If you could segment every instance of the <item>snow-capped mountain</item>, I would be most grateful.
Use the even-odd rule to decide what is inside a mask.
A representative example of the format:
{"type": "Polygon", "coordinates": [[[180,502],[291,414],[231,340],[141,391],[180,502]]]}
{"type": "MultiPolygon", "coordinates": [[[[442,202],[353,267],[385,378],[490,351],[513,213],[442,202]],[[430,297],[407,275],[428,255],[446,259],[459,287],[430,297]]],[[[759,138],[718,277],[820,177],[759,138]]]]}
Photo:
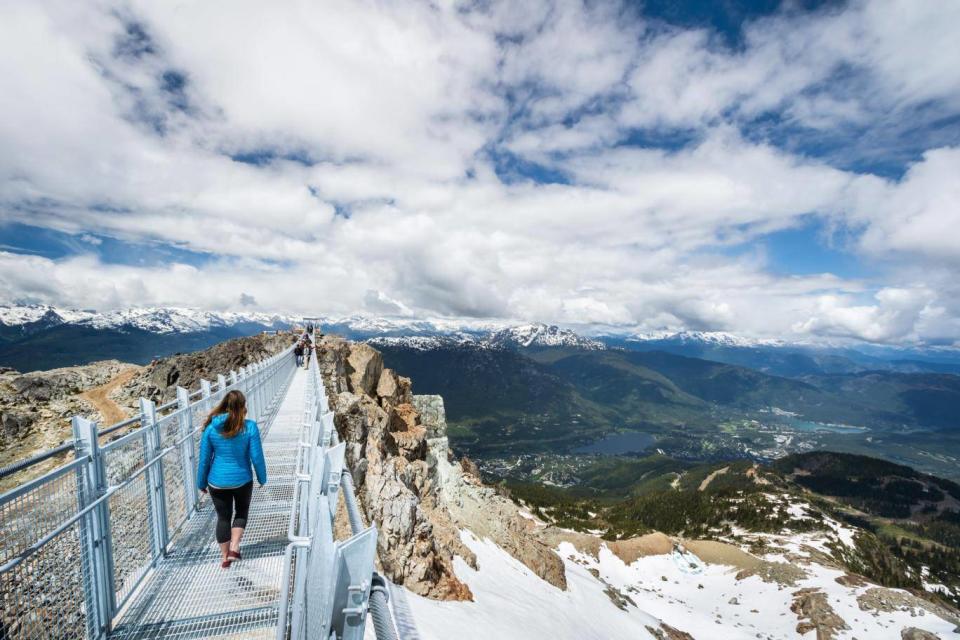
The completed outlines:
{"type": "Polygon", "coordinates": [[[582,336],[568,329],[564,329],[557,326],[536,323],[506,328],[491,335],[488,339],[491,344],[496,345],[528,347],[539,346],[547,346],[554,347],[558,346],[594,350],[601,350],[606,348],[604,344],[598,340],[582,336]]]}
{"type": "Polygon", "coordinates": [[[698,344],[727,347],[749,348],[754,347],[780,347],[787,346],[786,342],[774,339],[752,338],[721,331],[710,332],[706,331],[655,331],[657,332],[640,333],[628,338],[627,341],[644,342],[669,342],[683,344],[698,344]]]}
{"type": "Polygon", "coordinates": [[[249,323],[270,327],[287,326],[303,320],[299,317],[255,312],[218,312],[184,308],[165,308],[149,307],[99,312],[88,310],[66,309],[42,305],[20,305],[16,306],[0,306],[0,323],[9,326],[21,326],[41,323],[44,327],[62,324],[85,326],[97,329],[108,329],[131,327],[158,334],[199,332],[218,327],[229,327],[244,323],[249,323]]]}

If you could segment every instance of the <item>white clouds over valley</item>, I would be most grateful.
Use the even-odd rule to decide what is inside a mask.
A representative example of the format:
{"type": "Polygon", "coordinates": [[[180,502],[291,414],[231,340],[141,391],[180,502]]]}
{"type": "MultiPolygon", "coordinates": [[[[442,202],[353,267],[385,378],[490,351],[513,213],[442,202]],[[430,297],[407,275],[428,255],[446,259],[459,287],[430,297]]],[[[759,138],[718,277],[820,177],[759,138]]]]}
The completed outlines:
{"type": "Polygon", "coordinates": [[[312,313],[373,312],[507,318],[652,329],[718,329],[763,336],[843,336],[879,342],[960,342],[960,148],[946,124],[960,118],[960,6],[955,2],[859,2],[810,13],[788,10],[744,24],[742,42],[730,43],[706,28],[670,26],[616,2],[304,2],[0,2],[0,223],[0,233],[27,225],[85,236],[87,250],[64,256],[14,252],[15,238],[0,240],[0,298],[98,309],[137,305],[236,306],[243,292],[262,309],[312,313]],[[767,234],[812,226],[822,229],[817,241],[857,262],[856,274],[786,264],[764,244],[767,234]],[[180,249],[163,264],[109,259],[98,239],[180,249]]]}

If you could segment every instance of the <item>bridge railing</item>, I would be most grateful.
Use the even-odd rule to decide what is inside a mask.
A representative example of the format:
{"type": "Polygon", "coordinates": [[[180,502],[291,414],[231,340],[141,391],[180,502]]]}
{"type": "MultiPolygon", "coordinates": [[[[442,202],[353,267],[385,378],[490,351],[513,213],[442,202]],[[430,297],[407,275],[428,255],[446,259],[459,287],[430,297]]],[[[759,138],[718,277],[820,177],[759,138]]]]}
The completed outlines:
{"type": "Polygon", "coordinates": [[[297,483],[288,529],[289,545],[286,550],[277,640],[358,640],[363,639],[368,610],[372,607],[378,640],[394,640],[396,633],[386,605],[386,584],[375,571],[377,532],[375,527],[364,527],[358,509],[349,470],[345,468],[345,444],[339,443],[316,355],[312,353],[310,357],[302,439],[297,458],[297,483]],[[353,535],[345,540],[335,541],[333,527],[342,492],[353,535]]]}
{"type": "Polygon", "coordinates": [[[161,558],[167,553],[169,543],[206,498],[196,490],[197,455],[204,418],[229,390],[240,389],[247,396],[248,414],[261,423],[282,398],[295,369],[292,347],[262,361],[218,377],[214,385],[204,379],[193,393],[178,386],[176,400],[160,405],[142,397],[138,416],[98,432],[96,423],[80,417],[72,418],[75,459],[0,496],[0,638],[7,640],[96,639],[107,637],[114,617],[161,558]],[[130,431],[116,437],[122,427],[130,431]]]}

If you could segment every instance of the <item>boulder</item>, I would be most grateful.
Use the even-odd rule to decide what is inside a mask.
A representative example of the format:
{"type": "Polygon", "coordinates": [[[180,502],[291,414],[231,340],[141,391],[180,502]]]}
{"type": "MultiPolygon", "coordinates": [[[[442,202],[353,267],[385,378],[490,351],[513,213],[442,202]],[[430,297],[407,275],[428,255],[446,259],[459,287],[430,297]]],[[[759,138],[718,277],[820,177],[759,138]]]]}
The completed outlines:
{"type": "Polygon", "coordinates": [[[394,405],[399,404],[398,397],[400,389],[396,374],[390,369],[385,368],[381,374],[376,389],[376,396],[380,399],[381,405],[392,404],[394,405]]]}
{"type": "Polygon", "coordinates": [[[350,351],[346,361],[345,371],[350,391],[357,394],[363,394],[374,397],[383,370],[383,359],[380,353],[365,343],[356,343],[350,345],[350,351]]]}
{"type": "Polygon", "coordinates": [[[14,442],[20,439],[32,425],[34,421],[33,417],[26,412],[14,410],[5,411],[0,412],[0,443],[7,444],[5,443],[14,442]]]}

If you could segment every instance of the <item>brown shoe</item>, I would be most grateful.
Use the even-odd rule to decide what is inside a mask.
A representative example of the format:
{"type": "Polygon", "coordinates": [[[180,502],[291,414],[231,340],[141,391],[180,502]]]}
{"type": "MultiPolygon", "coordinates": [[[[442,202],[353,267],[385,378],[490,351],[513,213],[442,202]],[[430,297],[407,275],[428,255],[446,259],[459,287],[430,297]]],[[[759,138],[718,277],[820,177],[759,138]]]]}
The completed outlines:
{"type": "Polygon", "coordinates": [[[241,555],[238,551],[228,550],[228,559],[232,561],[233,560],[241,560],[241,555]]]}
{"type": "Polygon", "coordinates": [[[232,560],[228,558],[227,560],[222,561],[221,566],[222,569],[226,569],[230,567],[231,565],[232,560]]]}

